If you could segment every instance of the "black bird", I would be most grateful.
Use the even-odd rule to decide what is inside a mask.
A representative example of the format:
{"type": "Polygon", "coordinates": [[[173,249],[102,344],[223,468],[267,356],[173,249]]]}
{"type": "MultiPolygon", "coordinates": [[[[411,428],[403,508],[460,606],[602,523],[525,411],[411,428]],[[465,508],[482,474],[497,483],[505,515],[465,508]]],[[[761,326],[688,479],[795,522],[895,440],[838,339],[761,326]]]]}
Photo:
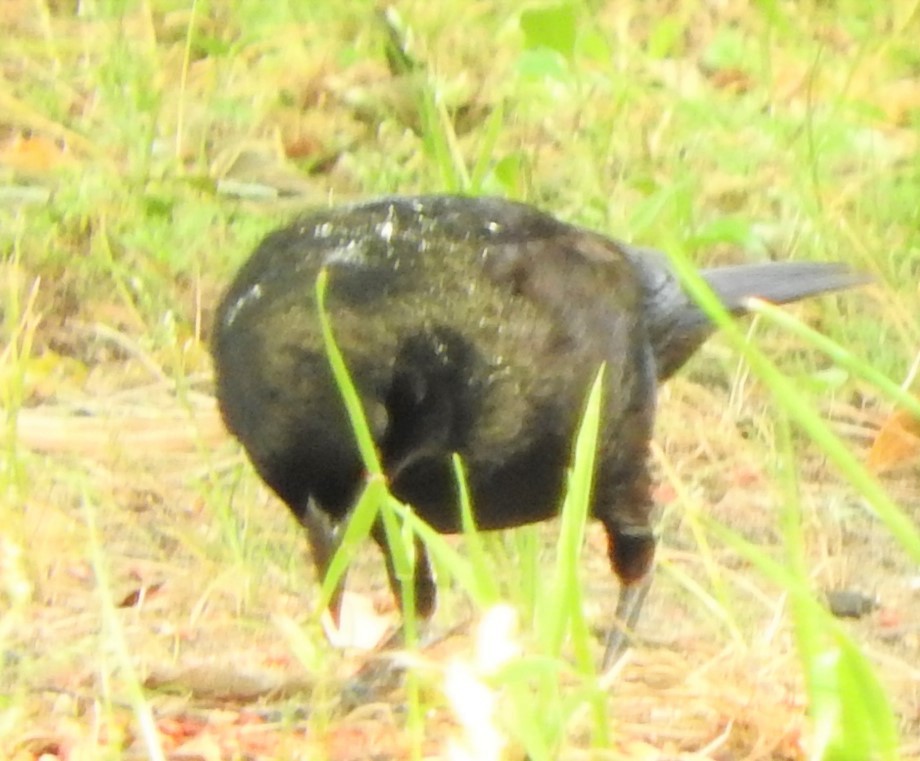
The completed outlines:
{"type": "MultiPolygon", "coordinates": [[[[607,529],[611,566],[622,583],[617,613],[621,620],[634,621],[654,552],[648,457],[658,385],[677,371],[715,329],[709,319],[683,291],[664,256],[565,223],[524,204],[499,199],[433,196],[387,198],[311,213],[267,236],[242,268],[218,307],[213,343],[218,401],[226,424],[243,445],[258,473],[305,525],[319,573],[324,574],[334,546],[334,528],[346,518],[364,483],[364,467],[323,347],[313,290],[320,269],[329,269],[327,305],[336,338],[367,413],[391,491],[440,533],[462,529],[450,456],[457,451],[465,463],[476,522],[480,529],[499,529],[550,519],[560,507],[573,436],[589,386],[602,363],[606,363],[603,416],[599,436],[592,513],[607,529]]],[[[781,303],[860,284],[865,279],[839,264],[794,262],[733,266],[704,270],[703,276],[731,312],[741,314],[749,295],[781,303]]],[[[431,614],[437,594],[423,547],[418,547],[415,586],[418,612],[431,614]]],[[[385,553],[392,591],[400,592],[381,525],[372,534],[385,553]]],[[[605,660],[615,651],[611,636],[605,660]]]]}

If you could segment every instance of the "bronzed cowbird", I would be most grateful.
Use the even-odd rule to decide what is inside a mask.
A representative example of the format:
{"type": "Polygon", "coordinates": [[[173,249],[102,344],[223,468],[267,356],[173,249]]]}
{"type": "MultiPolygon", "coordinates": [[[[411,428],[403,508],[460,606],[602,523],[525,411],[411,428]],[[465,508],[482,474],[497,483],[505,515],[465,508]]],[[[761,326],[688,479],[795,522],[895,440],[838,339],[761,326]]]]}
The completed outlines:
{"type": "MultiPolygon", "coordinates": [[[[499,529],[550,519],[560,506],[573,437],[590,383],[606,362],[604,397],[591,510],[607,531],[611,566],[621,582],[618,617],[636,618],[639,583],[649,571],[655,544],[650,524],[649,448],[658,385],[679,369],[713,331],[713,324],[681,287],[665,257],[565,223],[530,206],[501,199],[433,196],[387,198],[311,213],[268,235],[241,269],[218,307],[213,343],[218,401],[226,424],[243,445],[258,473],[305,525],[319,572],[324,573],[335,544],[334,528],[346,518],[364,483],[364,467],[322,343],[313,286],[322,267],[329,271],[327,306],[336,338],[364,406],[391,491],[440,533],[461,530],[452,452],[463,456],[475,519],[480,529],[499,529]]],[[[731,266],[701,272],[730,312],[741,314],[748,295],[780,303],[854,285],[864,280],[840,264],[794,262],[731,266]]],[[[419,614],[431,614],[436,592],[424,548],[418,548],[415,587],[419,614]]],[[[400,592],[382,527],[372,532],[385,554],[392,590],[400,592]]]]}

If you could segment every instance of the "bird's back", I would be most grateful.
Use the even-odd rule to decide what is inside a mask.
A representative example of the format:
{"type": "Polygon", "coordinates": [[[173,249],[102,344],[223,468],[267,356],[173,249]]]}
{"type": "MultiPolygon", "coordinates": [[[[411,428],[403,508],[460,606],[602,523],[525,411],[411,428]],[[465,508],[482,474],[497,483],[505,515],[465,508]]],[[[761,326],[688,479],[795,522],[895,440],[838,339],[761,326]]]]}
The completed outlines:
{"type": "Polygon", "coordinates": [[[310,492],[334,515],[344,514],[360,484],[361,469],[353,436],[325,357],[314,298],[315,280],[321,268],[329,269],[327,305],[336,338],[362,399],[384,459],[391,465],[394,491],[443,531],[459,528],[448,454],[458,450],[467,462],[481,524],[492,528],[542,519],[557,507],[573,431],[589,384],[601,362],[607,362],[608,387],[613,391],[606,420],[611,472],[631,457],[618,430],[627,409],[645,411],[655,380],[646,377],[639,290],[632,268],[613,242],[566,225],[525,205],[493,199],[419,197],[388,199],[311,214],[268,236],[242,269],[218,309],[214,348],[219,403],[229,428],[239,437],[265,480],[296,510],[310,492]]]}

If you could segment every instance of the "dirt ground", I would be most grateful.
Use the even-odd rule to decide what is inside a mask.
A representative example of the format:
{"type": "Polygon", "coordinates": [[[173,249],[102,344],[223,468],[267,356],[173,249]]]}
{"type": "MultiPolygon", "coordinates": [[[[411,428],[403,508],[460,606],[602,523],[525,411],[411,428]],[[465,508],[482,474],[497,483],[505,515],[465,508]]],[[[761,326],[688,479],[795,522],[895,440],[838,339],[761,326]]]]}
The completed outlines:
{"type": "MultiPolygon", "coordinates": [[[[21,698],[14,706],[19,732],[5,726],[7,753],[14,758],[86,757],[87,749],[123,744],[129,757],[143,754],[129,705],[110,702],[131,671],[147,688],[161,734],[174,734],[174,758],[306,757],[317,742],[329,758],[360,758],[368,746],[387,748],[380,757],[401,757],[407,750],[398,728],[402,693],[398,690],[342,717],[342,683],[368,656],[338,652],[325,642],[314,616],[317,588],[302,537],[282,506],[262,488],[216,416],[207,377],[193,378],[180,401],[170,384],[151,378],[140,357],[127,355],[95,368],[97,393],[22,410],[18,418],[17,476],[31,484],[20,524],[3,540],[3,574],[11,607],[6,618],[5,681],[21,698]],[[103,736],[115,726],[126,734],[119,739],[103,736]]],[[[782,494],[748,426],[765,424],[762,391],[711,389],[694,381],[694,367],[663,392],[655,455],[662,508],[659,569],[640,627],[641,643],[628,655],[610,691],[623,757],[764,758],[801,758],[805,724],[803,687],[785,597],[731,550],[714,544],[702,554],[689,515],[703,510],[779,557],[778,510],[782,494]],[[712,573],[728,599],[714,602],[712,573]]],[[[888,533],[806,442],[799,442],[802,460],[800,492],[811,577],[816,590],[851,589],[877,601],[874,611],[844,624],[877,670],[899,717],[905,759],[920,754],[920,578],[888,533]]],[[[585,599],[601,628],[617,594],[600,530],[592,530],[584,554],[585,599]]],[[[448,590],[436,620],[440,626],[466,624],[461,633],[424,656],[436,665],[471,648],[470,606],[448,590]]],[[[357,560],[349,585],[395,622],[378,555],[370,546],[357,560]]],[[[882,420],[839,401],[823,413],[857,450],[867,450],[882,420]]],[[[915,472],[904,468],[886,481],[903,505],[916,505],[915,472]]],[[[431,751],[456,729],[448,711],[440,711],[427,730],[431,751]]],[[[548,546],[554,536],[554,523],[540,531],[548,546]]]]}

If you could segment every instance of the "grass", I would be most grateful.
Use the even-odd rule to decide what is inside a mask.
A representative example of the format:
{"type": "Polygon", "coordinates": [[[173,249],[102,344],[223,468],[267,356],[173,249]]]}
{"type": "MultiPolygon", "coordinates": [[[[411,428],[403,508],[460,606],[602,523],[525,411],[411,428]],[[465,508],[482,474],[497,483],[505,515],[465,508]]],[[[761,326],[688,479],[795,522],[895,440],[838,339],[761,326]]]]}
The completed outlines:
{"type": "MultiPolygon", "coordinates": [[[[855,2],[703,6],[689,2],[535,4],[522,9],[478,4],[401,3],[382,18],[366,3],[293,4],[178,2],[10,3],[0,21],[0,275],[3,295],[0,382],[5,417],[0,474],[1,755],[80,754],[103,758],[172,752],[191,737],[212,741],[223,756],[349,758],[343,747],[387,747],[395,755],[438,755],[463,726],[443,687],[452,657],[462,660],[459,679],[482,706],[496,698],[491,718],[511,757],[522,748],[533,758],[677,756],[775,758],[910,758],[918,755],[916,643],[916,459],[894,459],[881,479],[860,469],[878,429],[897,409],[915,409],[920,210],[918,5],[855,2]],[[588,525],[577,585],[571,583],[579,531],[556,550],[567,523],[463,540],[428,537],[443,582],[439,624],[476,618],[496,600],[511,602],[520,628],[509,644],[520,654],[499,671],[480,666],[475,644],[463,638],[444,655],[421,653],[414,722],[405,720],[398,695],[378,714],[337,715],[337,684],[359,658],[330,650],[315,615],[318,593],[297,532],[213,422],[206,342],[217,294],[261,235],[302,207],[379,193],[450,190],[522,197],[575,222],[680,254],[697,265],[766,257],[843,260],[874,275],[878,285],[794,310],[833,345],[765,310],[754,324],[721,334],[662,394],[656,454],[662,508],[660,566],[642,632],[663,645],[634,651],[601,699],[585,653],[585,620],[606,622],[615,595],[600,537],[588,525]],[[865,622],[831,621],[820,604],[820,591],[842,585],[880,594],[884,611],[865,622]],[[569,607],[551,603],[550,567],[569,607]]],[[[383,577],[375,553],[362,549],[352,563],[351,587],[379,591],[383,577]]]]}

